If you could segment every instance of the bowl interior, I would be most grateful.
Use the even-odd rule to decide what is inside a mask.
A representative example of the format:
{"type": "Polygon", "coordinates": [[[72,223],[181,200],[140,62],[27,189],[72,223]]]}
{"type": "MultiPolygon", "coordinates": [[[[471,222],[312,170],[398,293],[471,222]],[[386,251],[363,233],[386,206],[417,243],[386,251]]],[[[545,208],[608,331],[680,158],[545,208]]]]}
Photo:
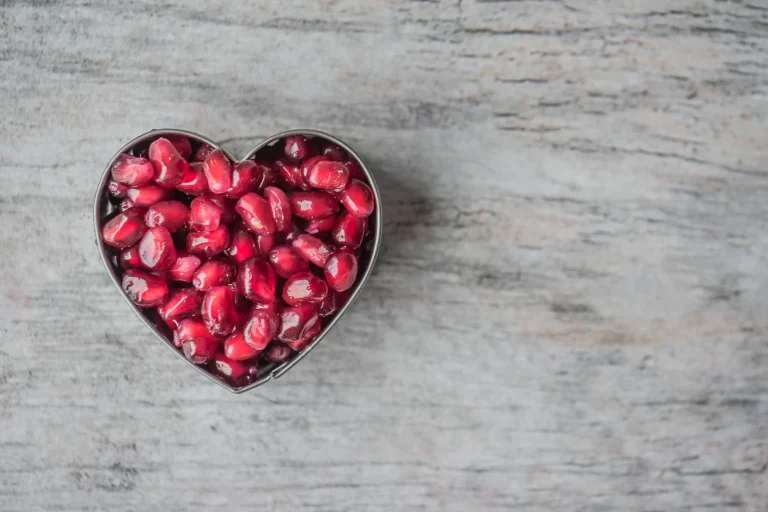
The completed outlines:
{"type": "MultiPolygon", "coordinates": [[[[210,380],[232,392],[239,393],[252,389],[286,373],[304,357],[323,339],[354,301],[370,276],[381,244],[382,218],[380,195],[373,175],[361,157],[344,142],[328,134],[314,130],[293,130],[277,134],[261,142],[242,159],[234,158],[226,149],[198,134],[182,130],[160,129],[143,134],[125,145],[116,153],[107,165],[97,188],[94,206],[94,218],[97,242],[102,260],[113,283],[134,312],[154,334],[180,358],[210,380]],[[233,162],[264,159],[272,162],[281,148],[281,140],[288,135],[303,135],[309,138],[318,138],[340,146],[361,166],[374,193],[376,206],[369,223],[371,233],[364,244],[359,261],[359,275],[355,284],[350,290],[349,300],[333,315],[325,319],[323,330],[309,345],[299,352],[294,352],[288,360],[279,364],[272,363],[261,365],[254,381],[246,386],[235,387],[203,366],[195,365],[186,359],[179,349],[172,342],[173,332],[157,315],[153,309],[142,309],[135,305],[123,292],[121,282],[123,271],[118,262],[119,251],[104,244],[101,239],[102,225],[119,212],[119,200],[112,197],[107,190],[112,165],[121,153],[140,155],[155,139],[168,135],[182,135],[189,139],[195,152],[203,143],[221,149],[233,162]]],[[[178,191],[178,199],[188,202],[190,198],[178,191]]]]}

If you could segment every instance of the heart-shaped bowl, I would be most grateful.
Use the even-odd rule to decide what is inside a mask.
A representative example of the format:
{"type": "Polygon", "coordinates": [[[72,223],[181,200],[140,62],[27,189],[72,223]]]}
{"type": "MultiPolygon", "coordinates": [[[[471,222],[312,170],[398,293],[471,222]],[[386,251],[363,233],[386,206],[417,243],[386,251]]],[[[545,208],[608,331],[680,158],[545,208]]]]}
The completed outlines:
{"type": "Polygon", "coordinates": [[[242,393],[283,375],[292,368],[322,341],[358,296],[371,275],[381,244],[383,223],[380,193],[372,173],[361,157],[348,145],[334,136],[313,129],[296,129],[276,134],[261,142],[242,159],[238,160],[218,144],[196,133],[175,129],[156,129],[137,137],[118,150],[106,166],[96,190],[93,212],[97,246],[106,270],[111,280],[131,309],[160,341],[170,348],[174,354],[208,379],[233,393],[242,393]],[[332,316],[327,318],[322,330],[311,343],[301,350],[293,353],[286,361],[278,364],[272,363],[261,366],[253,381],[246,385],[237,387],[211,372],[206,367],[193,364],[174,346],[170,329],[152,313],[152,309],[143,309],[134,304],[124,293],[121,283],[122,270],[117,260],[117,252],[102,241],[101,234],[103,226],[118,210],[118,206],[108,192],[108,184],[111,178],[111,168],[120,155],[147,146],[156,138],[170,135],[188,137],[193,147],[206,144],[220,150],[234,163],[260,156],[263,151],[269,152],[281,139],[293,135],[303,135],[309,138],[321,138],[344,149],[360,166],[374,195],[375,207],[369,229],[373,232],[364,246],[359,263],[358,278],[351,289],[348,301],[332,316]]]}

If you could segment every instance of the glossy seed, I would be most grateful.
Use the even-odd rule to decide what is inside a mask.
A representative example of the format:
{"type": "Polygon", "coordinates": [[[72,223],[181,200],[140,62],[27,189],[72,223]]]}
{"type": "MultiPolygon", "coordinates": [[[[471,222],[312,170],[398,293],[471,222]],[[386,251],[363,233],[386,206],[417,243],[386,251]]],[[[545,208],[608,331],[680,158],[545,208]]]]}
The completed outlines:
{"type": "Polygon", "coordinates": [[[229,336],[224,343],[224,355],[229,358],[236,361],[242,361],[250,359],[257,356],[262,351],[254,348],[246,342],[243,331],[237,331],[229,336]]]}
{"type": "Polygon", "coordinates": [[[275,224],[276,231],[281,232],[290,232],[292,228],[292,215],[290,203],[286,194],[281,190],[275,187],[269,186],[264,189],[264,198],[268,201],[275,224]]]}
{"type": "Polygon", "coordinates": [[[331,231],[335,225],[337,221],[336,217],[332,216],[320,219],[307,222],[305,229],[306,233],[313,235],[316,235],[323,232],[331,231]]]}
{"type": "Polygon", "coordinates": [[[273,248],[270,252],[268,258],[270,264],[277,275],[283,278],[288,278],[294,274],[300,272],[305,272],[309,270],[309,262],[302,256],[290,245],[283,245],[273,248]]]}
{"type": "Polygon", "coordinates": [[[309,176],[309,172],[317,163],[325,161],[329,161],[328,157],[322,155],[318,155],[305,160],[299,167],[302,178],[306,183],[309,176]]]}
{"type": "Polygon", "coordinates": [[[174,344],[178,347],[187,342],[194,342],[211,341],[216,343],[216,348],[218,348],[219,338],[211,333],[201,319],[197,318],[187,318],[180,321],[178,327],[174,333],[174,344]]]}
{"type": "Polygon", "coordinates": [[[279,364],[288,360],[292,353],[292,351],[286,344],[275,341],[270,343],[263,353],[263,357],[269,362],[279,364]]]}
{"type": "Polygon", "coordinates": [[[127,198],[131,200],[137,207],[147,208],[158,202],[173,198],[175,192],[173,189],[165,188],[152,183],[150,183],[141,187],[128,189],[127,198]]]}
{"type": "Polygon", "coordinates": [[[205,364],[213,358],[217,354],[219,347],[219,340],[203,338],[202,339],[191,341],[182,342],[182,349],[185,356],[192,363],[200,365],[205,364]]]}
{"type": "Polygon", "coordinates": [[[238,318],[234,300],[234,296],[231,290],[228,286],[216,286],[209,289],[205,294],[202,305],[202,316],[206,326],[211,333],[218,336],[225,336],[231,334],[236,329],[238,318]]]}
{"type": "Polygon", "coordinates": [[[177,254],[171,234],[165,227],[155,227],[149,229],[143,237],[139,245],[139,253],[143,266],[151,270],[167,270],[173,267],[177,258],[177,254]]]}
{"type": "Polygon", "coordinates": [[[276,277],[274,272],[270,265],[265,261],[258,260],[255,258],[251,258],[242,262],[238,265],[238,269],[236,281],[237,292],[244,297],[254,302],[261,302],[268,303],[274,301],[276,290],[276,277]]]}
{"type": "Polygon", "coordinates": [[[207,197],[218,206],[222,209],[221,222],[228,225],[235,221],[237,218],[237,213],[235,210],[235,206],[236,202],[223,196],[209,194],[207,197]]]}
{"type": "Polygon", "coordinates": [[[212,146],[205,143],[203,143],[197,150],[194,155],[192,159],[193,162],[197,162],[202,163],[206,159],[208,155],[216,149],[212,146]]]}
{"type": "Polygon", "coordinates": [[[109,180],[107,187],[110,196],[119,199],[126,198],[129,187],[113,180],[109,180]]]}
{"type": "Polygon", "coordinates": [[[150,182],[154,175],[154,170],[153,165],[148,159],[133,156],[123,153],[118,156],[111,168],[111,175],[113,180],[128,187],[140,187],[150,182]]]}
{"type": "Polygon", "coordinates": [[[329,142],[321,143],[320,153],[328,158],[333,161],[337,161],[341,162],[348,158],[347,152],[336,144],[329,142]]]}
{"type": "Polygon", "coordinates": [[[236,361],[227,357],[223,354],[217,353],[212,358],[209,364],[210,368],[216,373],[234,381],[246,376],[249,369],[249,366],[240,361],[236,361]]]}
{"type": "Polygon", "coordinates": [[[280,326],[276,337],[281,341],[289,343],[298,341],[305,337],[308,332],[320,321],[317,306],[314,304],[302,304],[285,308],[280,311],[280,326]]]}
{"type": "Polygon", "coordinates": [[[201,259],[184,251],[177,251],[177,259],[173,266],[169,271],[169,278],[174,281],[183,282],[191,282],[193,278],[194,274],[201,264],[201,259]]]}
{"type": "Polygon", "coordinates": [[[302,272],[291,275],[283,286],[282,297],[286,303],[293,306],[304,303],[313,303],[318,304],[322,303],[327,296],[329,291],[327,283],[322,279],[309,272],[302,272]]]}
{"type": "Polygon", "coordinates": [[[236,268],[234,264],[222,258],[215,258],[202,263],[193,276],[192,280],[192,284],[195,289],[203,291],[207,291],[214,286],[226,285],[234,282],[236,274],[236,268]]]}
{"type": "Polygon", "coordinates": [[[126,248],[132,246],[142,238],[147,231],[147,227],[144,221],[145,210],[143,209],[134,207],[120,213],[106,223],[102,229],[102,239],[104,243],[113,247],[122,248],[126,248]]]}
{"type": "Polygon", "coordinates": [[[367,219],[355,216],[348,212],[343,212],[336,221],[331,233],[332,239],[334,244],[339,247],[348,247],[354,249],[359,248],[363,240],[366,233],[367,223],[367,219]]]}
{"type": "Polygon", "coordinates": [[[193,232],[188,235],[186,241],[186,248],[189,253],[207,258],[220,254],[226,249],[229,243],[229,231],[225,226],[221,226],[217,229],[209,232],[193,232]]]}
{"type": "Polygon", "coordinates": [[[254,310],[244,328],[244,340],[251,348],[262,351],[276,335],[278,331],[280,323],[279,317],[274,313],[268,310],[254,310]]]}
{"type": "Polygon", "coordinates": [[[198,162],[190,164],[181,183],[176,188],[180,191],[186,194],[197,196],[205,194],[209,192],[208,183],[203,170],[202,163],[198,162]]]}
{"type": "Polygon", "coordinates": [[[339,206],[334,197],[329,193],[322,191],[299,192],[293,192],[289,198],[293,215],[308,220],[312,220],[324,218],[332,215],[339,211],[339,206]]]}
{"type": "Polygon", "coordinates": [[[313,146],[305,136],[299,135],[292,135],[294,136],[289,136],[284,139],[284,155],[290,160],[298,163],[312,156],[315,151],[313,146]]]}
{"type": "Polygon", "coordinates": [[[171,143],[182,158],[187,159],[192,155],[192,149],[190,141],[186,137],[182,135],[166,135],[165,138],[167,138],[171,143]]]}
{"type": "Polygon", "coordinates": [[[190,205],[189,224],[191,229],[195,231],[213,231],[219,228],[223,212],[222,208],[215,203],[208,197],[201,196],[193,199],[190,205]]]}
{"type": "Polygon", "coordinates": [[[335,251],[328,259],[325,265],[324,272],[328,285],[335,290],[339,292],[345,291],[352,287],[357,277],[358,265],[356,256],[352,253],[343,249],[335,251]]]}
{"type": "Polygon", "coordinates": [[[172,143],[166,138],[161,137],[154,141],[149,148],[149,158],[154,169],[154,178],[156,183],[164,187],[175,187],[181,184],[188,169],[189,165],[186,160],[182,157],[172,143]]]}
{"type": "Polygon", "coordinates": [[[326,190],[337,191],[341,191],[346,187],[349,180],[349,171],[343,163],[334,161],[322,161],[315,164],[309,172],[307,181],[312,187],[326,190]]]}
{"type": "Polygon", "coordinates": [[[181,202],[173,200],[161,201],[150,206],[145,216],[145,222],[148,227],[163,227],[167,229],[171,232],[175,232],[185,224],[189,217],[189,208],[181,202]]]}
{"type": "Polygon", "coordinates": [[[275,163],[276,168],[277,167],[279,174],[290,188],[299,188],[303,190],[309,190],[310,188],[302,176],[300,168],[298,164],[278,159],[275,163]]]}
{"type": "Polygon", "coordinates": [[[354,179],[361,180],[365,181],[367,179],[362,167],[356,160],[347,160],[343,162],[349,171],[350,175],[350,179],[354,179]]]}
{"type": "Polygon", "coordinates": [[[303,234],[299,236],[293,241],[292,246],[299,254],[312,263],[320,267],[324,267],[327,260],[331,253],[331,249],[318,238],[312,235],[303,234]]]}
{"type": "Polygon", "coordinates": [[[249,229],[258,235],[269,235],[275,232],[276,227],[269,202],[262,197],[255,193],[251,192],[243,196],[237,203],[236,210],[243,220],[249,229]]]}
{"type": "Polygon", "coordinates": [[[138,243],[128,248],[125,248],[121,251],[118,259],[120,267],[125,270],[131,268],[143,268],[139,254],[138,249],[138,243]]]}
{"type": "Polygon", "coordinates": [[[165,280],[159,277],[143,271],[134,269],[129,269],[123,274],[122,283],[122,287],[128,298],[138,306],[143,308],[147,308],[161,305],[167,300],[169,293],[169,289],[165,280]]]}
{"type": "Polygon", "coordinates": [[[229,246],[226,251],[226,255],[238,263],[250,258],[258,255],[257,247],[251,234],[245,229],[239,228],[241,229],[235,229],[232,234],[232,239],[229,246]]]}
{"type": "Polygon", "coordinates": [[[325,300],[319,305],[319,313],[321,317],[327,317],[335,313],[349,300],[349,292],[337,292],[333,290],[330,290],[325,300]]]}
{"type": "Polygon", "coordinates": [[[172,289],[165,303],[158,307],[158,312],[164,321],[175,320],[180,320],[184,318],[198,316],[200,313],[203,295],[200,291],[190,288],[172,289]]]}
{"type": "Polygon", "coordinates": [[[255,241],[257,249],[257,254],[262,258],[266,258],[271,250],[273,249],[277,242],[277,238],[282,238],[279,233],[275,233],[270,235],[255,235],[255,241]]]}
{"type": "Polygon", "coordinates": [[[207,156],[203,164],[203,168],[208,184],[210,191],[215,194],[225,194],[232,186],[233,171],[232,164],[227,156],[220,149],[216,149],[207,156]]]}
{"type": "Polygon", "coordinates": [[[232,184],[229,190],[224,194],[226,198],[238,199],[247,193],[255,189],[259,185],[263,178],[261,169],[257,164],[252,161],[243,161],[235,164],[232,173],[232,184]]]}
{"type": "Polygon", "coordinates": [[[292,342],[286,342],[289,347],[293,350],[299,352],[305,349],[308,345],[312,343],[317,336],[322,330],[322,324],[320,320],[311,327],[307,329],[303,337],[296,341],[292,342]]]}
{"type": "Polygon", "coordinates": [[[374,211],[374,197],[371,188],[360,180],[352,180],[340,195],[340,201],[348,211],[354,215],[361,217],[367,217],[374,211]]]}

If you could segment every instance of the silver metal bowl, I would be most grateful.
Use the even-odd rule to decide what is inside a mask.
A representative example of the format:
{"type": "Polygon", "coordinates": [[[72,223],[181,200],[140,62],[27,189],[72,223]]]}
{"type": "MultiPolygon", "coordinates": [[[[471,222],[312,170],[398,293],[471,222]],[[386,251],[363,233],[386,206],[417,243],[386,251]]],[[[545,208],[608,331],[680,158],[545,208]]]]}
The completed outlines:
{"type": "Polygon", "coordinates": [[[121,284],[121,270],[115,257],[101,239],[101,231],[104,223],[118,207],[110,201],[107,186],[112,166],[119,155],[160,136],[167,135],[182,135],[192,140],[207,144],[221,150],[234,162],[239,162],[228,151],[212,141],[198,134],[184,130],[170,129],[156,129],[137,137],[118,150],[106,166],[96,190],[93,213],[96,241],[102,261],[114,285],[133,311],[157,338],[168,347],[178,357],[213,382],[233,393],[239,394],[278,378],[291,369],[322,341],[358,296],[371,275],[381,244],[383,222],[380,193],[372,173],[361,157],[348,145],[334,136],[313,129],[300,129],[283,132],[270,137],[260,143],[241,160],[252,159],[261,149],[275,144],[278,140],[291,135],[303,135],[316,138],[322,138],[343,148],[359,163],[367,178],[375,197],[376,206],[373,216],[373,242],[367,257],[367,262],[361,261],[361,272],[346,304],[334,315],[312,343],[301,351],[294,353],[285,363],[264,365],[260,368],[254,382],[242,387],[233,387],[203,367],[193,364],[173,345],[168,329],[145,311],[135,305],[123,292],[121,284]]]}

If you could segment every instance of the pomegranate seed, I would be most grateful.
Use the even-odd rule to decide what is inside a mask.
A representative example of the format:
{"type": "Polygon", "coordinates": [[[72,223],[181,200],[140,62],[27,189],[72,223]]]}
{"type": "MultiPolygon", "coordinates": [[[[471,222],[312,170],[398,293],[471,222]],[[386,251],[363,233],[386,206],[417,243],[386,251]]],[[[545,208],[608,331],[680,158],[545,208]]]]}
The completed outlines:
{"type": "Polygon", "coordinates": [[[330,142],[326,142],[321,145],[321,154],[325,156],[331,160],[340,162],[346,160],[348,156],[346,151],[337,145],[330,142]]]}
{"type": "Polygon", "coordinates": [[[200,365],[204,364],[211,360],[217,353],[219,346],[219,341],[215,339],[202,338],[197,340],[182,342],[182,349],[185,356],[190,362],[200,365]]]}
{"type": "Polygon", "coordinates": [[[204,296],[202,306],[202,316],[206,326],[211,333],[218,336],[225,336],[231,334],[236,329],[237,323],[237,313],[234,299],[234,295],[228,286],[216,286],[209,289],[204,296]]]}
{"type": "MultiPolygon", "coordinates": [[[[163,322],[168,326],[171,331],[175,331],[178,327],[180,322],[176,320],[170,319],[168,320],[163,322]]],[[[176,341],[174,338],[174,345],[178,348],[182,347],[180,346],[182,345],[176,345],[176,341]]]]}
{"type": "Polygon", "coordinates": [[[131,268],[142,268],[142,265],[138,250],[138,243],[128,248],[123,249],[120,253],[118,260],[121,268],[125,270],[131,268]]]}
{"type": "Polygon", "coordinates": [[[283,300],[289,305],[294,306],[303,303],[322,303],[327,296],[329,291],[327,283],[322,279],[308,272],[298,272],[289,277],[284,285],[282,293],[283,300]]]}
{"type": "Polygon", "coordinates": [[[120,212],[124,212],[131,208],[133,208],[135,205],[130,199],[126,198],[120,202],[119,209],[120,212]]]}
{"type": "Polygon", "coordinates": [[[262,180],[262,171],[260,167],[252,161],[245,161],[235,164],[232,174],[232,184],[230,188],[223,196],[233,199],[238,199],[258,186],[262,180]]]}
{"type": "Polygon", "coordinates": [[[191,229],[195,231],[214,231],[220,227],[223,210],[208,197],[201,196],[193,199],[190,205],[190,210],[189,219],[191,229]]]}
{"type": "Polygon", "coordinates": [[[169,271],[169,277],[171,280],[183,282],[191,282],[195,272],[201,264],[201,260],[197,256],[191,255],[183,251],[178,251],[177,255],[177,259],[173,266],[169,271]]]}
{"type": "Polygon", "coordinates": [[[216,194],[225,194],[232,186],[233,171],[231,162],[221,149],[216,149],[207,156],[203,164],[203,169],[208,182],[210,191],[216,194]]]}
{"type": "Polygon", "coordinates": [[[224,353],[226,357],[236,361],[241,361],[250,359],[258,355],[262,351],[251,347],[246,341],[242,331],[237,331],[226,339],[224,346],[224,353]]]}
{"type": "Polygon", "coordinates": [[[290,232],[286,234],[285,239],[286,244],[292,244],[295,239],[303,233],[302,231],[296,223],[292,223],[292,228],[290,232]]]}
{"type": "Polygon", "coordinates": [[[249,300],[256,302],[263,302],[267,303],[274,301],[276,290],[276,276],[270,265],[265,261],[260,261],[255,258],[251,258],[239,264],[236,281],[237,288],[237,292],[249,300]]]}
{"type": "Polygon", "coordinates": [[[230,379],[236,380],[246,375],[249,369],[248,365],[244,364],[240,361],[236,361],[227,357],[223,354],[217,352],[212,358],[210,362],[210,366],[212,370],[221,375],[230,379]]]}
{"type": "Polygon", "coordinates": [[[293,214],[298,217],[308,220],[312,220],[324,218],[332,215],[339,211],[339,206],[334,197],[329,193],[322,191],[312,191],[310,192],[294,192],[290,197],[290,202],[293,214]]]}
{"type": "Polygon", "coordinates": [[[197,290],[206,291],[215,286],[225,285],[234,282],[236,274],[236,268],[231,262],[218,258],[204,262],[193,275],[192,284],[197,290]]]}
{"type": "Polygon", "coordinates": [[[306,332],[302,338],[294,342],[287,342],[287,345],[293,350],[297,352],[301,351],[314,341],[315,337],[322,331],[322,325],[321,321],[317,321],[313,326],[306,330],[306,332]]]}
{"type": "Polygon", "coordinates": [[[309,176],[309,172],[317,163],[325,161],[329,161],[328,157],[320,155],[308,159],[301,164],[300,168],[300,172],[303,180],[307,182],[309,176]]]}
{"type": "Polygon", "coordinates": [[[324,272],[328,285],[335,290],[341,292],[348,290],[355,282],[357,275],[358,267],[356,255],[343,249],[335,251],[328,259],[326,263],[324,272]]]}
{"type": "Polygon", "coordinates": [[[175,191],[172,189],[165,188],[152,183],[140,187],[128,189],[127,196],[135,205],[144,208],[146,208],[160,201],[167,200],[173,198],[175,191]]]}
{"type": "Polygon", "coordinates": [[[257,302],[252,304],[248,314],[249,318],[253,315],[255,311],[264,310],[269,311],[273,313],[277,313],[282,307],[282,302],[277,300],[266,303],[257,302]]]}
{"type": "Polygon", "coordinates": [[[171,142],[166,138],[158,138],[149,146],[149,158],[154,168],[154,179],[160,185],[166,187],[175,187],[181,184],[188,169],[189,165],[186,160],[182,157],[171,142]]]}
{"type": "Polygon", "coordinates": [[[273,185],[279,181],[280,174],[272,164],[263,160],[255,160],[254,163],[260,171],[259,173],[261,177],[259,181],[256,182],[254,189],[260,192],[267,186],[273,185]]]}
{"type": "Polygon", "coordinates": [[[245,195],[237,202],[236,209],[250,230],[259,235],[269,235],[275,232],[275,222],[272,216],[270,204],[263,198],[255,193],[252,192],[245,195]]]}
{"type": "Polygon", "coordinates": [[[113,180],[129,187],[140,187],[150,182],[154,175],[154,169],[152,163],[145,158],[135,157],[124,153],[118,156],[111,168],[111,175],[113,180]]]}
{"type": "Polygon", "coordinates": [[[190,141],[185,137],[181,135],[167,135],[166,137],[171,143],[182,158],[187,159],[192,155],[192,149],[190,141]]]}
{"type": "Polygon", "coordinates": [[[287,346],[279,342],[271,342],[264,352],[264,358],[269,362],[278,364],[287,361],[293,351],[287,346]]]}
{"type": "Polygon", "coordinates": [[[345,188],[349,180],[349,171],[343,163],[334,161],[322,161],[315,164],[310,170],[308,176],[308,182],[312,187],[317,188],[335,191],[340,191],[345,188]]]}
{"type": "Polygon", "coordinates": [[[283,278],[288,278],[299,272],[305,272],[309,270],[309,262],[300,255],[292,246],[286,245],[281,245],[271,250],[268,258],[271,265],[276,274],[283,278]]]}
{"type": "Polygon", "coordinates": [[[292,246],[301,256],[320,267],[324,267],[327,259],[331,254],[331,249],[319,239],[311,235],[305,235],[307,234],[298,236],[293,242],[292,246]]]}
{"type": "Polygon", "coordinates": [[[275,163],[280,175],[285,181],[289,187],[300,188],[303,190],[310,190],[309,186],[303,178],[299,166],[295,164],[281,160],[277,160],[275,163]]]}
{"type": "Polygon", "coordinates": [[[330,290],[325,300],[319,305],[319,313],[321,317],[327,317],[335,313],[340,307],[346,303],[349,298],[349,292],[337,292],[330,290]]]}
{"type": "Polygon", "coordinates": [[[203,294],[197,290],[190,288],[175,289],[170,291],[167,301],[157,309],[161,318],[165,321],[174,320],[178,320],[199,315],[203,297],[203,294]]]}
{"type": "Polygon", "coordinates": [[[350,179],[356,179],[365,181],[367,179],[362,167],[356,160],[348,160],[343,162],[349,171],[350,179]]]}
{"type": "Polygon", "coordinates": [[[278,330],[280,321],[276,314],[268,310],[255,310],[250,317],[244,329],[244,341],[251,347],[259,351],[263,350],[275,336],[278,330]]]}
{"type": "Polygon", "coordinates": [[[305,227],[305,231],[309,234],[315,235],[316,234],[329,231],[334,227],[337,221],[336,217],[331,216],[323,219],[309,221],[305,227]]]}
{"type": "Polygon", "coordinates": [[[367,227],[367,220],[363,218],[355,216],[348,212],[343,212],[337,219],[332,231],[332,238],[335,245],[339,247],[349,247],[353,249],[359,248],[365,236],[367,227]]]}
{"type": "Polygon", "coordinates": [[[312,304],[302,304],[285,308],[280,311],[280,327],[276,337],[283,342],[294,342],[302,339],[319,321],[319,315],[316,305],[312,304]]]}
{"type": "Polygon", "coordinates": [[[176,188],[180,191],[187,194],[199,196],[209,192],[208,183],[202,167],[202,163],[196,162],[189,165],[189,167],[185,173],[183,180],[176,188]]]}
{"type": "Polygon", "coordinates": [[[155,227],[148,230],[142,239],[139,245],[139,253],[142,263],[147,269],[154,270],[164,270],[172,268],[177,258],[176,250],[170,233],[165,227],[155,227]]]}
{"type": "Polygon", "coordinates": [[[143,219],[145,213],[144,209],[133,207],[117,215],[103,226],[102,231],[102,238],[105,244],[119,248],[127,248],[134,244],[142,238],[147,230],[146,226],[143,219]]]}
{"type": "Polygon", "coordinates": [[[287,195],[281,190],[275,187],[269,186],[264,189],[264,197],[269,203],[271,210],[272,216],[275,222],[276,230],[280,232],[290,232],[292,228],[291,217],[292,217],[291,208],[287,195]]]}
{"type": "Polygon", "coordinates": [[[194,232],[189,234],[186,240],[186,248],[189,253],[202,256],[208,258],[219,254],[225,250],[229,243],[229,231],[225,226],[221,226],[217,229],[209,232],[194,232]]]}
{"type": "Polygon", "coordinates": [[[222,196],[213,195],[209,195],[208,198],[214,203],[222,209],[221,223],[230,224],[237,219],[237,214],[235,210],[235,201],[226,198],[222,196]]]}
{"type": "Polygon", "coordinates": [[[244,229],[236,229],[233,234],[231,242],[225,253],[236,262],[239,263],[247,259],[258,255],[259,254],[253,239],[249,232],[244,229]]]}
{"type": "Polygon", "coordinates": [[[276,244],[276,234],[263,236],[259,235],[256,236],[256,244],[258,255],[263,258],[267,257],[269,253],[276,244]]]}
{"type": "Polygon", "coordinates": [[[159,277],[140,270],[130,269],[123,274],[122,283],[122,287],[128,298],[138,306],[143,308],[147,308],[161,305],[167,300],[169,293],[169,289],[165,280],[159,277]]]}
{"type": "Polygon", "coordinates": [[[212,341],[216,343],[216,348],[218,348],[219,338],[210,332],[203,321],[197,318],[188,318],[180,321],[178,327],[174,333],[174,343],[177,347],[182,345],[183,343],[192,342],[212,341]]]}
{"type": "Polygon", "coordinates": [[[192,159],[193,162],[198,162],[202,163],[207,157],[211,152],[215,151],[216,148],[205,143],[203,143],[197,150],[194,155],[192,159]]]}
{"type": "Polygon", "coordinates": [[[179,201],[171,200],[169,201],[161,201],[150,206],[145,216],[145,222],[148,227],[164,227],[171,232],[175,232],[185,224],[189,216],[189,208],[179,201]]]}
{"type": "Polygon", "coordinates": [[[340,195],[340,201],[348,211],[354,215],[361,217],[367,217],[374,211],[374,200],[373,193],[369,186],[359,180],[352,180],[344,191],[340,195]]]}
{"type": "Polygon", "coordinates": [[[292,135],[294,136],[289,136],[284,139],[284,155],[290,160],[294,162],[300,162],[314,155],[314,147],[312,146],[307,138],[301,135],[292,135]]]}
{"type": "Polygon", "coordinates": [[[114,179],[109,180],[107,187],[110,196],[116,198],[120,199],[126,197],[129,189],[127,186],[117,182],[114,179]]]}

